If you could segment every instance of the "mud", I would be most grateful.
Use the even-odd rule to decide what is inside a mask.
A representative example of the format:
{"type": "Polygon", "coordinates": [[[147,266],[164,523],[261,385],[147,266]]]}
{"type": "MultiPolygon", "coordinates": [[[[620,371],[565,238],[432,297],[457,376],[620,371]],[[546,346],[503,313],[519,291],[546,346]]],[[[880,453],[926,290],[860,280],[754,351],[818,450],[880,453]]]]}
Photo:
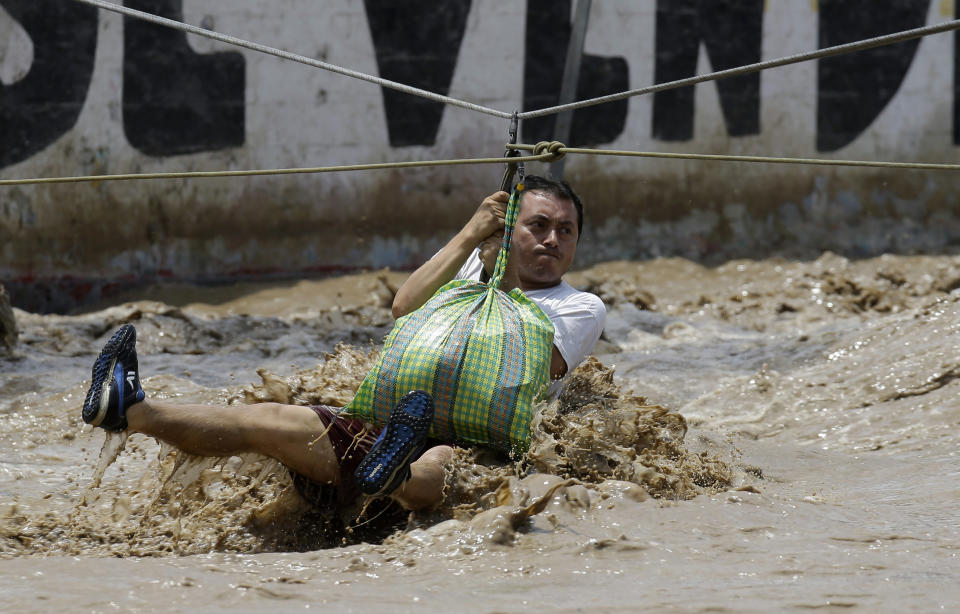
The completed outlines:
{"type": "Polygon", "coordinates": [[[391,322],[387,306],[399,276],[388,273],[237,289],[154,288],[149,297],[66,317],[15,311],[21,342],[0,364],[0,582],[8,607],[27,612],[53,609],[203,611],[332,606],[341,611],[515,611],[536,608],[603,611],[948,610],[959,601],[960,515],[956,512],[960,373],[960,258],[947,256],[887,256],[854,262],[827,252],[816,260],[730,261],[713,269],[680,259],[604,263],[570,276],[571,283],[597,292],[609,306],[608,326],[594,356],[571,376],[559,400],[539,407],[530,452],[521,459],[504,459],[479,450],[458,450],[448,475],[445,504],[430,512],[408,514],[383,502],[323,517],[300,499],[285,469],[265,457],[199,458],[183,454],[142,435],[108,435],[83,425],[78,414],[93,358],[114,327],[129,321],[137,325],[144,387],[156,398],[225,405],[266,401],[344,404],[373,361],[391,322]]]}

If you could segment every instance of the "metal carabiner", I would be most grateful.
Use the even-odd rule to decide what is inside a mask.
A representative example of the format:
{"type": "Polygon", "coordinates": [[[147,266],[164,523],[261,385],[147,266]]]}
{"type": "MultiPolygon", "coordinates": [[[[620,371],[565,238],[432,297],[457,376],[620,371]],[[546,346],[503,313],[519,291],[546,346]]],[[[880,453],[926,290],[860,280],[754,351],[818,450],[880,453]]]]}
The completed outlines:
{"type": "MultiPolygon", "coordinates": [[[[522,183],[525,173],[523,162],[510,162],[509,159],[522,156],[518,150],[507,148],[504,155],[506,162],[506,166],[501,184],[501,191],[510,193],[512,190],[514,176],[518,174],[522,183]]],[[[515,110],[512,117],[509,132],[509,144],[516,144],[517,140],[519,121],[519,115],[517,110],[515,110]]]]}
{"type": "MultiPolygon", "coordinates": [[[[521,157],[520,151],[508,147],[505,151],[504,158],[506,163],[500,189],[508,194],[512,192],[514,175],[519,174],[521,183],[523,180],[525,171],[523,162],[510,162],[510,158],[521,157]]],[[[509,129],[509,144],[516,144],[517,140],[519,121],[518,111],[514,110],[509,129]]],[[[485,268],[481,267],[479,281],[482,283],[489,283],[490,277],[485,268]]]]}

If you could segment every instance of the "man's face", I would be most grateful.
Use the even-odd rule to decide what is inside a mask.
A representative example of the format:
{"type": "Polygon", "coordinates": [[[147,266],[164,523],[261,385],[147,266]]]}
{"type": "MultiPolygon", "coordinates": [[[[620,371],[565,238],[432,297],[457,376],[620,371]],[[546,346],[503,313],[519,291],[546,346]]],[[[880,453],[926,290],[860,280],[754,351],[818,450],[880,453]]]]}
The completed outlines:
{"type": "Polygon", "coordinates": [[[515,257],[522,290],[532,290],[550,287],[558,284],[573,262],[578,241],[577,212],[572,201],[535,190],[523,192],[519,213],[512,240],[511,259],[515,257]]]}

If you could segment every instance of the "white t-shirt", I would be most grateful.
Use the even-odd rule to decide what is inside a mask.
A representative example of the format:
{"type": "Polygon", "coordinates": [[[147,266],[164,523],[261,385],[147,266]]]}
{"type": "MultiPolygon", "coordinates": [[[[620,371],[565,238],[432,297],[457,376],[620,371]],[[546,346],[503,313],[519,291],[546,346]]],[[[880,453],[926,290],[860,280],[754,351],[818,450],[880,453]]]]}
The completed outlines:
{"type": "MultiPolygon", "coordinates": [[[[597,295],[577,290],[562,280],[558,285],[545,289],[524,291],[525,295],[541,308],[555,326],[554,343],[566,363],[568,374],[574,370],[593,350],[602,332],[605,323],[606,311],[603,303],[597,295]]],[[[480,251],[476,248],[455,276],[455,279],[479,280],[483,266],[478,256],[480,251]]],[[[548,394],[552,397],[559,395],[562,379],[552,382],[548,394]]]]}

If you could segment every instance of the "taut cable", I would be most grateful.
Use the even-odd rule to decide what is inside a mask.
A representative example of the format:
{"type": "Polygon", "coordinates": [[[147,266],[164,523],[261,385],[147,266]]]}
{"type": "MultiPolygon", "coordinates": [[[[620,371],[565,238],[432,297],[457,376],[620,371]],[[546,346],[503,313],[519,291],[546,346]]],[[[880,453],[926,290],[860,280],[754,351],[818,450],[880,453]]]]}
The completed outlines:
{"type": "Polygon", "coordinates": [[[556,141],[548,142],[544,141],[536,144],[507,144],[508,149],[534,152],[536,156],[553,156],[549,161],[559,160],[566,154],[598,155],[711,161],[781,164],[822,165],[831,166],[891,168],[921,170],[960,171],[960,164],[900,162],[855,160],[751,156],[735,155],[637,151],[578,148],[570,148],[556,141]]]}
{"type": "Polygon", "coordinates": [[[392,81],[311,58],[194,26],[188,24],[101,0],[73,0],[78,2],[131,17],[214,40],[249,49],[376,84],[381,86],[435,101],[475,111],[503,119],[510,119],[512,114],[392,81]]]}
{"type": "MultiPolygon", "coordinates": [[[[374,170],[480,164],[503,164],[505,159],[501,157],[494,158],[478,158],[377,163],[339,166],[225,171],[195,171],[125,174],[15,179],[0,180],[0,186],[116,181],[147,179],[177,179],[256,176],[327,173],[334,172],[374,170]]],[[[555,154],[549,153],[511,158],[511,162],[536,161],[548,161],[553,159],[555,154]]]]}
{"type": "MultiPolygon", "coordinates": [[[[518,115],[520,120],[550,115],[628,98],[761,71],[772,68],[854,52],[960,29],[960,19],[947,22],[913,29],[752,64],[595,98],[562,105],[523,112],[518,115]]],[[[101,0],[73,0],[92,6],[207,38],[253,50],[340,74],[427,99],[471,110],[504,119],[511,119],[513,114],[385,79],[318,60],[205,29],[101,0]]]]}
{"type": "Polygon", "coordinates": [[[782,66],[860,51],[931,35],[960,29],[960,19],[940,24],[918,28],[794,55],[696,76],[572,103],[520,113],[520,120],[544,116],[620,100],[635,96],[643,95],[756,72],[782,66]]]}

